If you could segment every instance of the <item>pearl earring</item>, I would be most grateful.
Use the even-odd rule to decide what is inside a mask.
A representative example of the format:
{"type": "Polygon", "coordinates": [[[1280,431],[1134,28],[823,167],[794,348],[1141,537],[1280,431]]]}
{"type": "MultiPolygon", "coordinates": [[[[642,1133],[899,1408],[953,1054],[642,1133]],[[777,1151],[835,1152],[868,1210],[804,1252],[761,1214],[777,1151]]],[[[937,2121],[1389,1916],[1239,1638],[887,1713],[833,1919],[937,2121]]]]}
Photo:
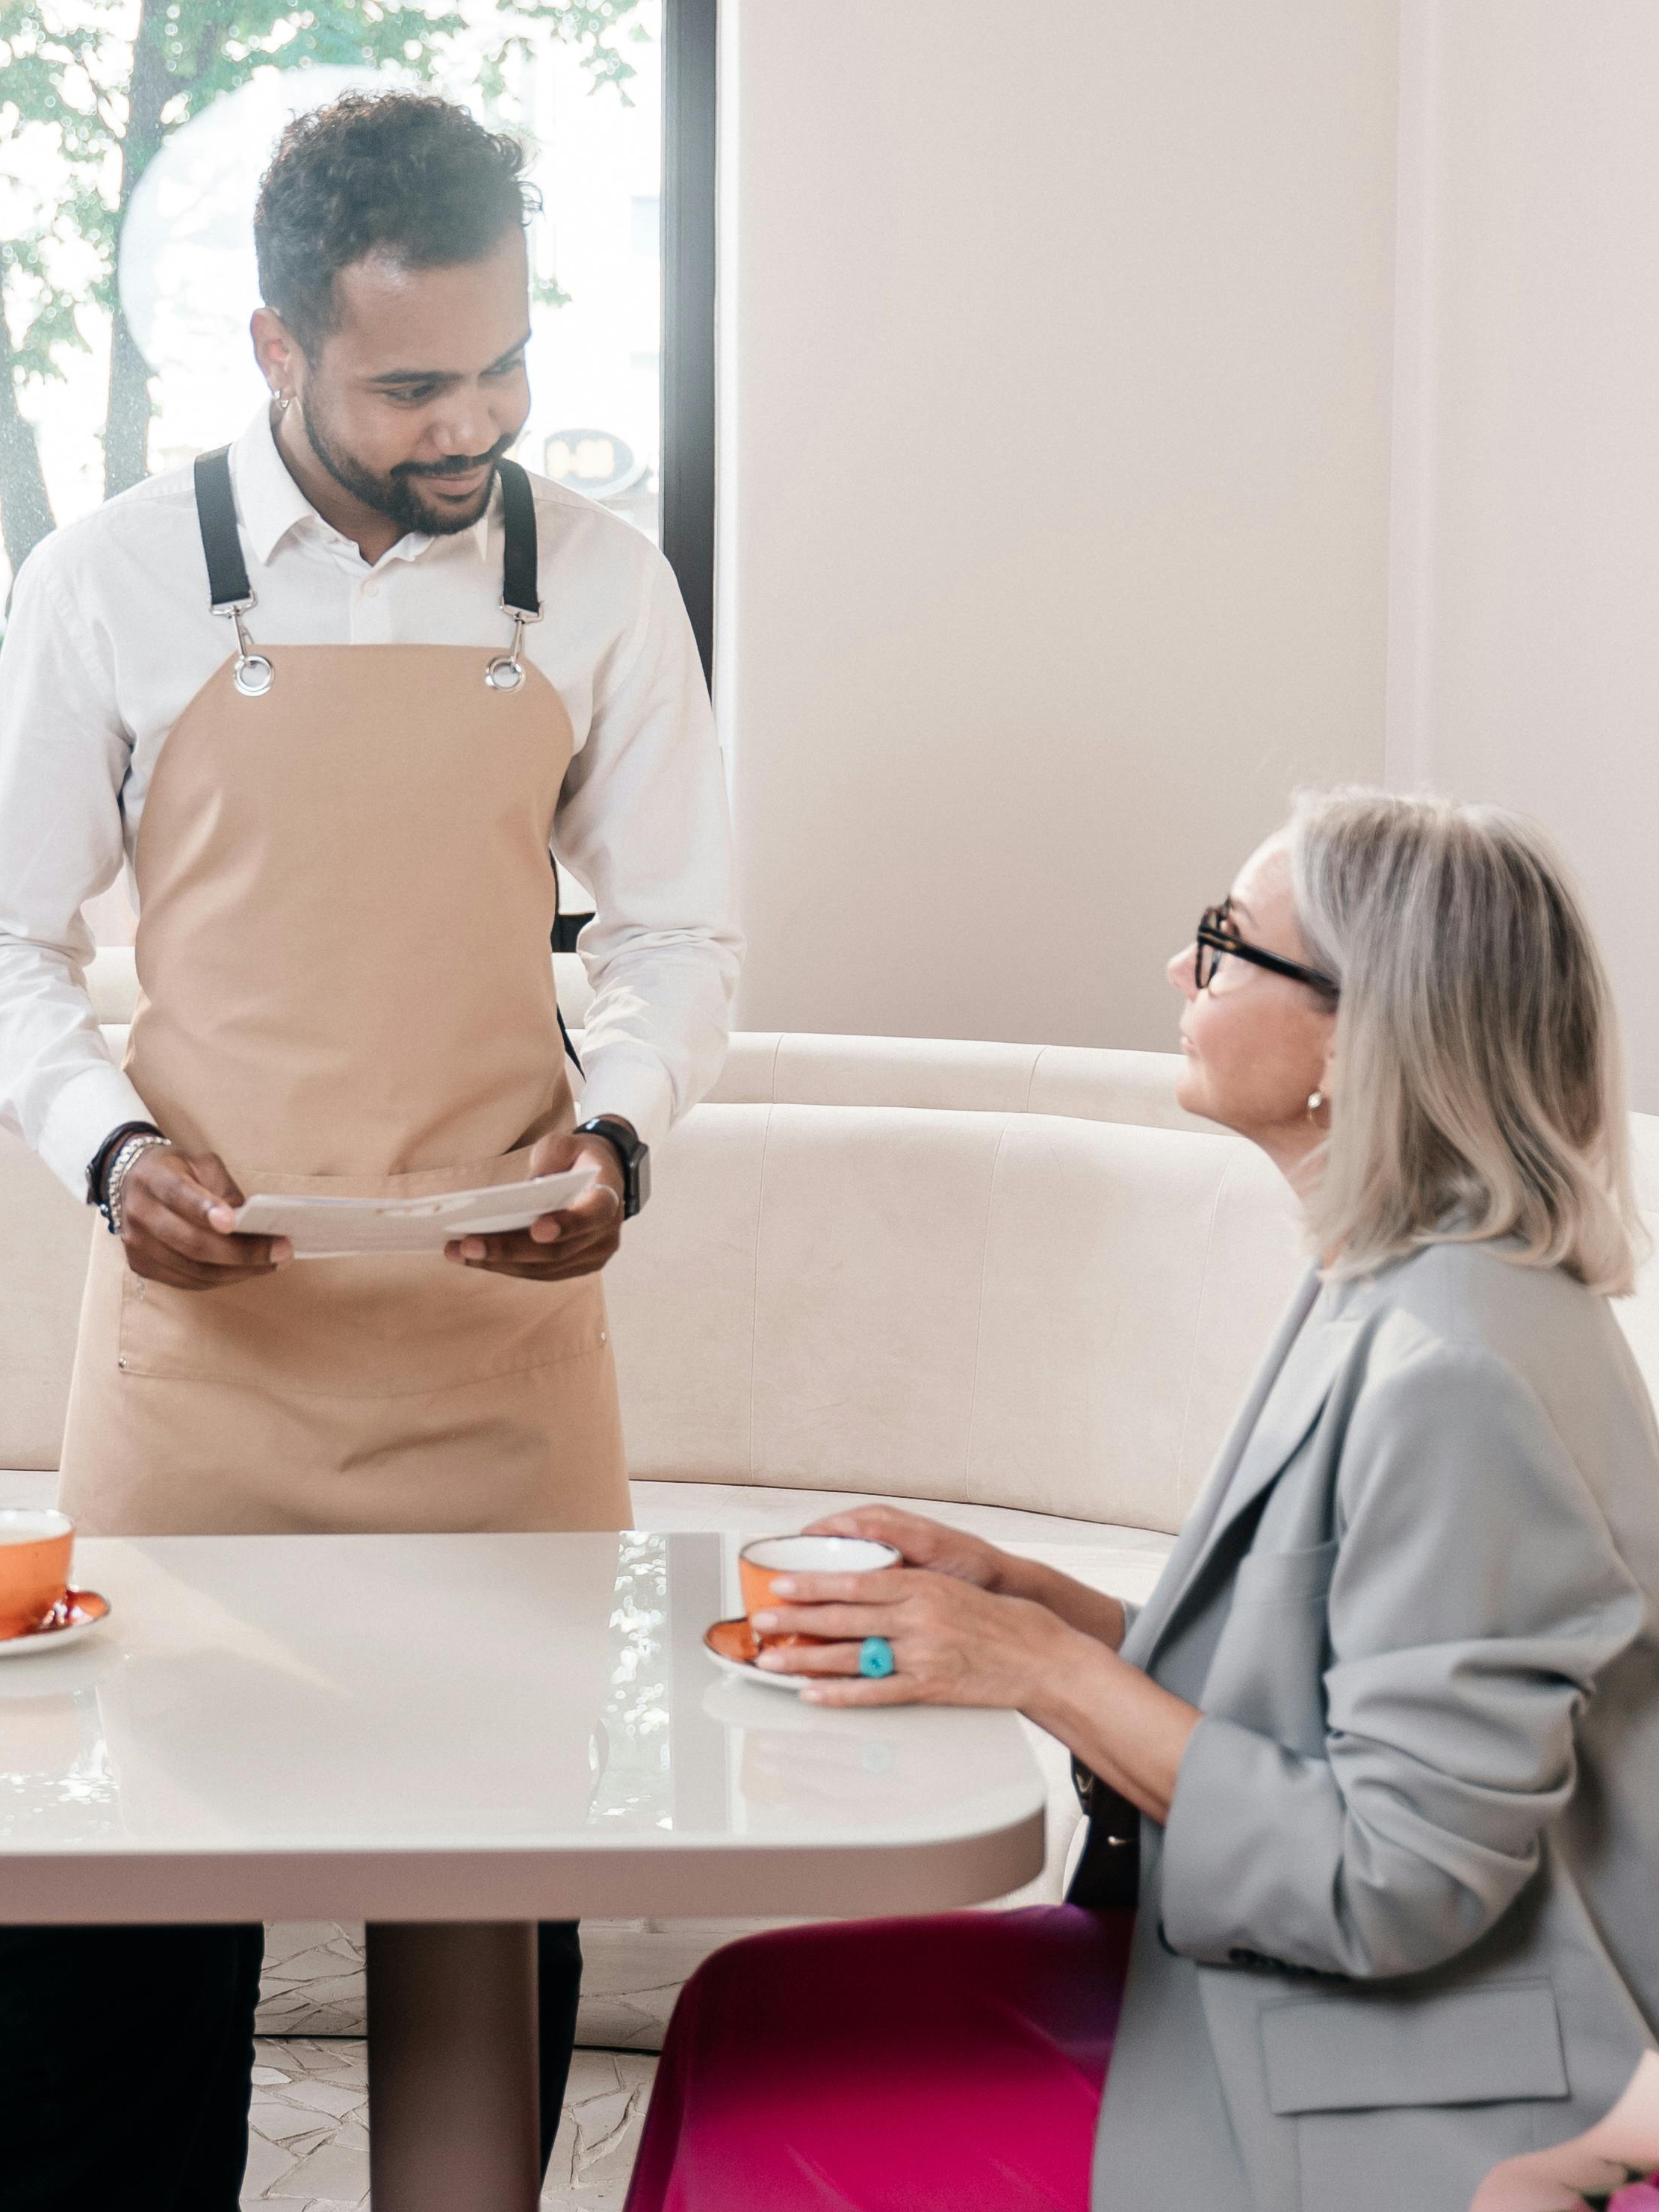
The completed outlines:
{"type": "Polygon", "coordinates": [[[1328,1103],[1322,1090],[1316,1088],[1309,1097],[1307,1102],[1307,1116],[1310,1122],[1315,1121],[1319,1113],[1328,1103]]]}

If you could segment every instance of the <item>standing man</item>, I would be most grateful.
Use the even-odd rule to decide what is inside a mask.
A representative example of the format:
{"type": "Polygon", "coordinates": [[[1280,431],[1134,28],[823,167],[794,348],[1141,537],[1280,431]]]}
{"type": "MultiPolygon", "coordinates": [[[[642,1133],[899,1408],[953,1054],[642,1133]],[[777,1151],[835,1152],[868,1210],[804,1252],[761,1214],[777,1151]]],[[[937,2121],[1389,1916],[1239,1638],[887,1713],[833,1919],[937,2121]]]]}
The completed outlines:
{"type": "MultiPolygon", "coordinates": [[[[263,184],[255,222],[262,294],[253,344],[272,399],[228,451],[146,483],[45,542],[21,572],[0,673],[0,1112],[111,1227],[94,1240],[64,1443],[62,1502],[88,1533],[617,1528],[628,1524],[627,1485],[600,1271],[648,1188],[648,1152],[718,1072],[738,964],[721,764],[693,639],[670,570],[631,527],[507,458],[527,417],[528,286],[521,150],[437,99],[351,96],[289,125],[263,184]],[[416,1194],[544,1172],[585,1159],[599,1176],[582,1201],[518,1233],[466,1240],[439,1259],[362,1258],[294,1267],[283,1243],[235,1234],[232,1211],[248,1190],[416,1194]],[[106,1058],[86,994],[83,906],[127,863],[137,896],[139,1000],[124,1069],[106,1058]],[[579,1121],[551,981],[556,853],[592,890],[597,912],[581,945],[594,985],[579,1121]]],[[[580,1967],[574,1929],[544,1931],[544,2137],[557,2122],[580,1967]]],[[[122,2146],[123,2206],[231,2212],[235,2179],[133,2188],[131,2142],[122,2146]]],[[[220,2094],[246,2097],[246,1936],[240,1940],[220,2094]]],[[[0,2019],[26,2017],[36,1992],[0,1955],[0,2019]]],[[[101,2084],[75,2118],[95,2138],[101,2084]]]]}

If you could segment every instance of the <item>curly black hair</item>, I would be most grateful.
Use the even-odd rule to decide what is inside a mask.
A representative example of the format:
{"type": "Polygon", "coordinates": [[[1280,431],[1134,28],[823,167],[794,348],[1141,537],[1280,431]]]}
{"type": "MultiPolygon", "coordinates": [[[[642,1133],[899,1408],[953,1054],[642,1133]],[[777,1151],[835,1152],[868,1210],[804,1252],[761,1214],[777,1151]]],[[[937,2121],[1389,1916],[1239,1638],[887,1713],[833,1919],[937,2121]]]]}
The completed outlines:
{"type": "Polygon", "coordinates": [[[484,258],[540,204],[538,194],[523,177],[526,151],[514,138],[485,131],[465,110],[441,98],[399,91],[383,94],[349,93],[289,123],[262,179],[253,220],[261,295],[309,356],[333,325],[335,275],[372,253],[385,252],[409,269],[449,266],[484,258]]]}

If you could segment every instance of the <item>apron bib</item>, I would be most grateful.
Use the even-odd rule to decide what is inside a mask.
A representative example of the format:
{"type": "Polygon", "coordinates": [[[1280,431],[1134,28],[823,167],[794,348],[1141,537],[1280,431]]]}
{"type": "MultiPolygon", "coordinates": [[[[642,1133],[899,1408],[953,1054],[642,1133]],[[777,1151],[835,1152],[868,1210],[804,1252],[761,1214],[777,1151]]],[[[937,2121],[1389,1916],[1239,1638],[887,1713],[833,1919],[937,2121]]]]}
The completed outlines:
{"type": "MultiPolygon", "coordinates": [[[[196,481],[215,610],[235,621],[239,649],[190,701],[161,750],[136,842],[137,1001],[125,1065],[158,1126],[185,1152],[217,1152],[244,1192],[414,1195],[517,1179],[536,1139],[574,1124],[550,953],[557,889],[548,844],[573,734],[557,692],[520,654],[523,623],[536,614],[534,503],[522,470],[501,464],[507,539],[503,606],[516,623],[508,654],[443,646],[248,647],[240,617],[251,605],[223,454],[198,461],[196,481]]],[[[418,1255],[291,1262],[276,1275],[216,1290],[184,1292],[132,1274],[118,1238],[94,1237],[63,1453],[61,1503],[86,1534],[618,1529],[629,1519],[619,1408],[600,1278],[534,1284],[418,1255]]]]}

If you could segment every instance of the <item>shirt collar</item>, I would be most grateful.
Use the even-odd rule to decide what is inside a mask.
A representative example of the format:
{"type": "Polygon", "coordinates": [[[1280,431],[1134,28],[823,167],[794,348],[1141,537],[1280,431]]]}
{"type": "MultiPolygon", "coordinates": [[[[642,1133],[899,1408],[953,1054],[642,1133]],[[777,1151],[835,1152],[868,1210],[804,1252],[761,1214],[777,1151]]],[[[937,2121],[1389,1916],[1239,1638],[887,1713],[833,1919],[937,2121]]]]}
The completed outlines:
{"type": "MultiPolygon", "coordinates": [[[[255,559],[264,567],[289,533],[309,523],[332,535],[332,528],[311,504],[289,471],[277,449],[270,409],[264,404],[231,447],[230,464],[239,520],[255,559]]],[[[418,558],[435,544],[470,545],[480,562],[489,559],[491,524],[499,510],[501,493],[497,483],[489,508],[477,524],[452,539],[439,539],[415,532],[398,542],[392,554],[408,559],[418,558]]]]}
{"type": "Polygon", "coordinates": [[[267,564],[283,538],[308,519],[321,521],[283,463],[276,446],[269,406],[263,404],[231,448],[230,465],[239,520],[255,558],[262,565],[267,564]]]}

